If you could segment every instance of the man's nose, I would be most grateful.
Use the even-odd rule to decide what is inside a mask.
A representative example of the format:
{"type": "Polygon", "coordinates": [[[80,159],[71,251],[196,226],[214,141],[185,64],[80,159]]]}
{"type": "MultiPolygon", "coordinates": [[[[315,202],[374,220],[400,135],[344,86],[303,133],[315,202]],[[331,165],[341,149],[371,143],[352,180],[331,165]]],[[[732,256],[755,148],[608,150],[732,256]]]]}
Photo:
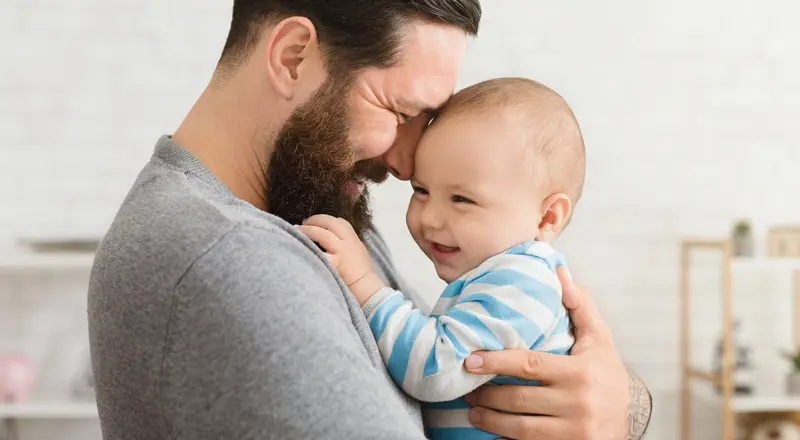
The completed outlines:
{"type": "Polygon", "coordinates": [[[405,181],[410,179],[414,172],[414,159],[417,147],[423,131],[426,126],[429,119],[427,116],[421,115],[398,127],[396,140],[390,149],[382,156],[382,160],[389,170],[397,179],[405,181]]]}

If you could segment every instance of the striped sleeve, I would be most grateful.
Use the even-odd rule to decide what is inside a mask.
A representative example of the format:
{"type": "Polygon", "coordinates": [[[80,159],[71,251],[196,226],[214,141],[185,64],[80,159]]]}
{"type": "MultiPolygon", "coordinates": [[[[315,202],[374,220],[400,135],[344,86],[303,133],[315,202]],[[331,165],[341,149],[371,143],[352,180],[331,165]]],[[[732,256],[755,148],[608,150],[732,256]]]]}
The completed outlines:
{"type": "Polygon", "coordinates": [[[494,258],[485,270],[465,282],[453,306],[440,315],[425,316],[397,291],[387,288],[375,295],[364,309],[384,360],[393,379],[405,392],[419,400],[428,402],[447,401],[463,396],[495,377],[490,375],[476,375],[468,373],[463,367],[463,363],[470,353],[481,350],[499,350],[509,348],[536,348],[555,328],[561,314],[561,288],[557,277],[544,260],[526,255],[505,254],[494,258]]]}

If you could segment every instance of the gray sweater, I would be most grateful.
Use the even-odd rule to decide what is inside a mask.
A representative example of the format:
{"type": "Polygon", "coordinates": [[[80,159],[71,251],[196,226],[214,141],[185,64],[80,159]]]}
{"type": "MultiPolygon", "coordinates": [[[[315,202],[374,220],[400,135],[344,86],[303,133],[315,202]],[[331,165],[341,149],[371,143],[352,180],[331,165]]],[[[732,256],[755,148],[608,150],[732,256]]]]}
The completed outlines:
{"type": "MultiPolygon", "coordinates": [[[[399,391],[387,373],[363,313],[318,248],[292,226],[235,197],[204,165],[167,137],[163,137],[121,207],[96,256],[90,280],[88,307],[92,362],[103,435],[106,440],[215,439],[424,439],[418,404],[399,391]]],[[[376,264],[389,284],[401,289],[384,243],[373,233],[368,241],[376,264]]]]}

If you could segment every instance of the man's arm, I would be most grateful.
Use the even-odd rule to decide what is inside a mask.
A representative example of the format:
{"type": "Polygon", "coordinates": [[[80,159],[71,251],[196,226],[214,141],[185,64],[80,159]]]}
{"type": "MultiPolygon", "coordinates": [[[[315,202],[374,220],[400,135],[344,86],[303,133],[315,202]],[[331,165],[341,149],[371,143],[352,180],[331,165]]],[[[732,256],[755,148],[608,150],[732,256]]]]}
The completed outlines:
{"type": "Polygon", "coordinates": [[[635,372],[628,368],[628,372],[630,377],[629,388],[630,402],[627,415],[627,425],[628,431],[625,440],[638,440],[642,439],[649,425],[652,409],[652,396],[645,383],[635,372]]]}
{"type": "Polygon", "coordinates": [[[246,230],[240,226],[195,262],[176,288],[161,376],[161,406],[175,438],[200,440],[224,438],[249,439],[282,438],[305,439],[330,438],[355,439],[424,439],[423,434],[403,407],[396,392],[380,370],[371,363],[360,337],[352,323],[348,306],[332,274],[320,258],[299,240],[280,233],[246,230]]]}

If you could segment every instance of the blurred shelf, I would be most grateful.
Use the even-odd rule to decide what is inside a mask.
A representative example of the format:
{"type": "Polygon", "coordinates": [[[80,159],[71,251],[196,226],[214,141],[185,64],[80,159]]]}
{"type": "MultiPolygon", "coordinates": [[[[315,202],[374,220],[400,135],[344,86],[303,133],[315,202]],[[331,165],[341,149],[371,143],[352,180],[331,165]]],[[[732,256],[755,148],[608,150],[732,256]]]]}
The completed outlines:
{"type": "Polygon", "coordinates": [[[738,269],[785,269],[800,269],[800,258],[767,257],[736,257],[731,259],[732,267],[734,271],[738,269]]]}
{"type": "Polygon", "coordinates": [[[18,404],[0,405],[0,419],[94,419],[98,418],[97,406],[95,402],[31,402],[18,404]]]}
{"type": "MultiPolygon", "coordinates": [[[[766,276],[785,280],[792,285],[793,301],[794,344],[800,348],[800,258],[759,256],[747,257],[732,256],[733,244],[730,239],[690,239],[681,242],[679,281],[679,313],[681,373],[680,440],[692,440],[692,409],[692,381],[702,381],[712,384],[717,391],[716,400],[722,404],[722,415],[721,422],[722,440],[734,440],[737,436],[737,416],[744,413],[781,413],[800,412],[800,396],[789,396],[780,394],[744,396],[735,395],[734,368],[737,362],[734,335],[734,285],[741,277],[766,276]],[[697,294],[692,289],[692,272],[697,269],[706,269],[714,267],[720,277],[722,328],[721,360],[722,372],[711,372],[695,368],[692,361],[692,297],[697,294]],[[707,258],[695,259],[694,255],[698,250],[704,253],[708,250],[716,250],[721,258],[721,263],[707,258]]],[[[700,314],[704,318],[709,311],[702,310],[700,314]]]]}
{"type": "MultiPolygon", "coordinates": [[[[734,395],[730,401],[730,410],[736,414],[759,413],[792,413],[796,412],[800,413],[800,396],[794,396],[775,394],[769,394],[761,395],[757,394],[749,396],[740,396],[734,395]]],[[[723,396],[713,391],[713,393],[701,393],[697,395],[698,401],[702,402],[706,405],[718,406],[724,402],[723,396]]]]}
{"type": "Polygon", "coordinates": [[[0,272],[12,273],[23,272],[36,272],[90,270],[93,264],[94,258],[94,254],[90,253],[45,253],[23,252],[4,252],[0,251],[0,272]]]}
{"type": "Polygon", "coordinates": [[[737,413],[767,413],[790,412],[800,412],[800,396],[761,396],[756,395],[752,396],[736,396],[731,399],[731,409],[737,413]]]}
{"type": "Polygon", "coordinates": [[[689,368],[684,372],[687,376],[693,379],[705,381],[709,382],[716,386],[720,386],[721,382],[720,375],[699,369],[693,368],[689,368]]]}

